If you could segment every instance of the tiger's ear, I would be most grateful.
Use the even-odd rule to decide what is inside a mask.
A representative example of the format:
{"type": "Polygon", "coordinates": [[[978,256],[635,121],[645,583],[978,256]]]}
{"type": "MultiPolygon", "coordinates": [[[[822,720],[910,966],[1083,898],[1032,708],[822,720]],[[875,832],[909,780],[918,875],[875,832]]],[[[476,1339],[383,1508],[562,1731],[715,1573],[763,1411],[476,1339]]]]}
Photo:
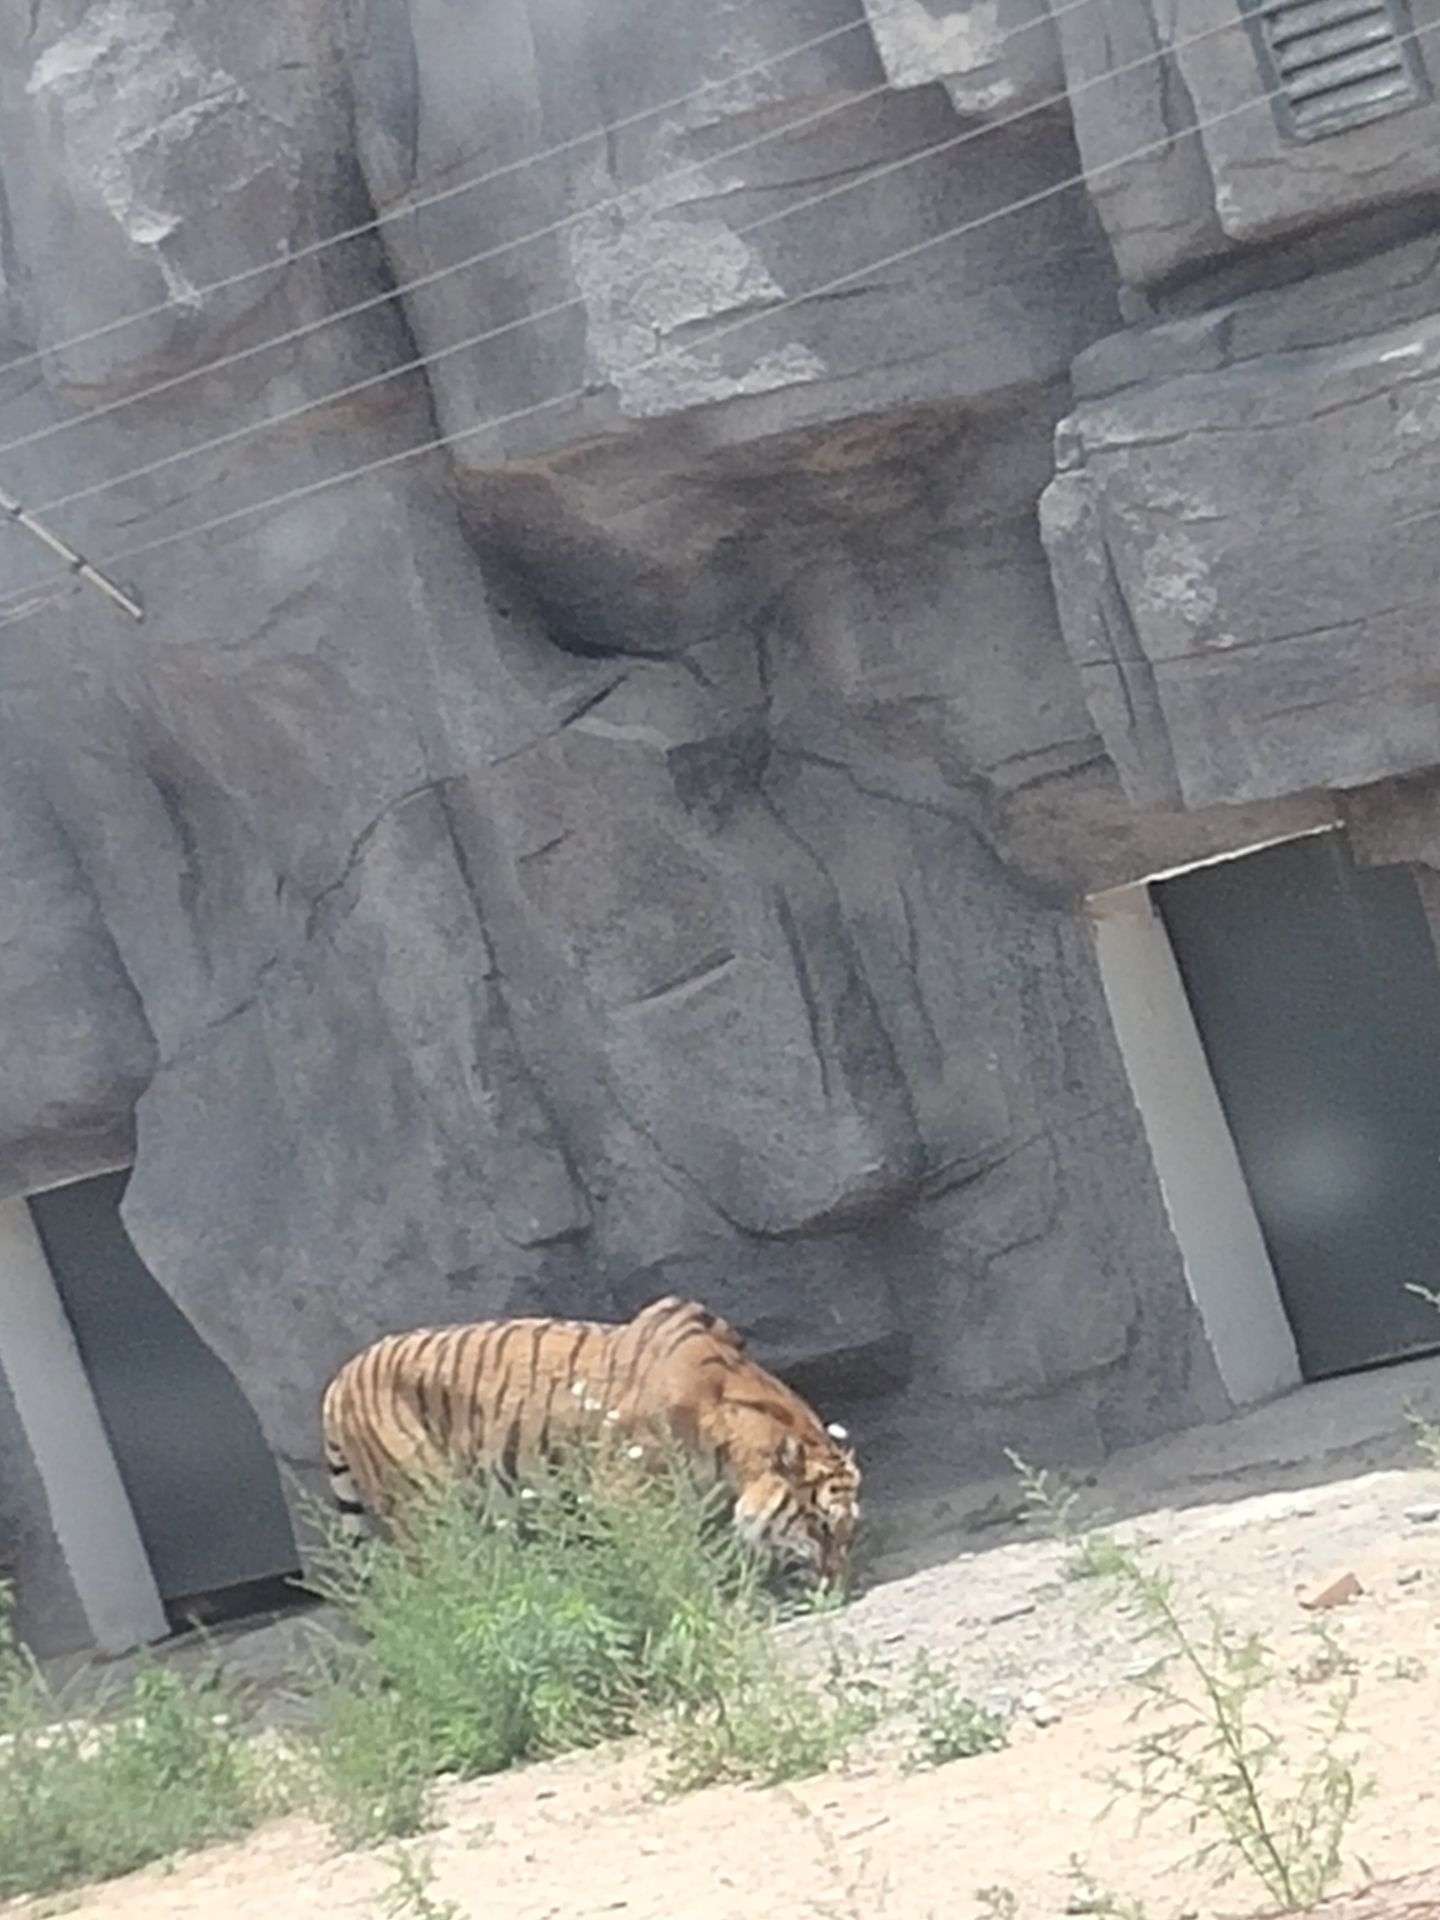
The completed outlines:
{"type": "Polygon", "coordinates": [[[710,1332],[715,1339],[728,1346],[737,1354],[743,1354],[746,1349],[745,1337],[732,1325],[718,1315],[708,1314],[710,1332]]]}
{"type": "Polygon", "coordinates": [[[804,1450],[799,1441],[793,1434],[786,1434],[781,1440],[777,1449],[776,1461],[781,1470],[794,1473],[801,1465],[804,1458],[804,1450]]]}

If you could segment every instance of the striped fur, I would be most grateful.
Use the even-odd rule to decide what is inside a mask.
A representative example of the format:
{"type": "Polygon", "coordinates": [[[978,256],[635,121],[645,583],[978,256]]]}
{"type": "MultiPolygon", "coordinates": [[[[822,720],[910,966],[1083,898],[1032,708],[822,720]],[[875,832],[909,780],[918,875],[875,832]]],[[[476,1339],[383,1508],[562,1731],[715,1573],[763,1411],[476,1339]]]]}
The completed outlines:
{"type": "Polygon", "coordinates": [[[858,1518],[859,1471],[853,1454],[798,1395],[748,1357],[736,1330],[697,1303],[667,1296],[622,1325],[534,1318],[425,1329],[383,1337],[347,1361],[326,1389],[321,1407],[326,1463],[336,1504],[358,1527],[365,1512],[392,1525],[410,1490],[453,1473],[514,1488],[532,1480],[570,1444],[608,1431],[632,1445],[660,1432],[674,1436],[704,1480],[725,1483],[733,1494],[735,1528],[754,1548],[827,1581],[844,1573],[858,1518]]]}

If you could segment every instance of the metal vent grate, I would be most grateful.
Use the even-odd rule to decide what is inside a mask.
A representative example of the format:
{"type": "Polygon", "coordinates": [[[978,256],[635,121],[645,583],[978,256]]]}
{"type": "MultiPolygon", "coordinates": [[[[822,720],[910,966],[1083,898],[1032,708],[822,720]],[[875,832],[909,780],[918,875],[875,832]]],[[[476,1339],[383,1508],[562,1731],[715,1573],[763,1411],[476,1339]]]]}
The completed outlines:
{"type": "Polygon", "coordinates": [[[1403,0],[1240,0],[1280,131],[1291,140],[1310,140],[1334,134],[1417,105],[1430,97],[1430,86],[1403,0]]]}

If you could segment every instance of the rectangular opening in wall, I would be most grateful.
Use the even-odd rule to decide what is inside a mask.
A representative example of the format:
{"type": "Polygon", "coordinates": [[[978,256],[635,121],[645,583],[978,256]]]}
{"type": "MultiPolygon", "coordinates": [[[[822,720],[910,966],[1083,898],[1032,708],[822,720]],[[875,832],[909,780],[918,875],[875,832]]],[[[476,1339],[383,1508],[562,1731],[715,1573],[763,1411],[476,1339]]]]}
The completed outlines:
{"type": "Polygon", "coordinates": [[[1336,134],[1420,104],[1430,99],[1430,84],[1404,0],[1242,0],[1244,16],[1278,128],[1287,140],[1308,141],[1336,134]]]}
{"type": "Polygon", "coordinates": [[[1440,1348],[1440,1316],[1409,1287],[1440,1285],[1440,961],[1414,875],[1407,866],[1360,866],[1340,831],[1282,844],[1157,882],[1152,889],[1267,1248],[1306,1379],[1346,1372],[1440,1348]]]}
{"type": "Polygon", "coordinates": [[[1237,1407],[1262,1402],[1299,1384],[1299,1360],[1269,1254],[1165,927],[1154,905],[1151,886],[1143,881],[1097,895],[1087,902],[1102,983],[1119,1049],[1145,1132],[1168,1217],[1182,1257],[1186,1278],[1226,1391],[1237,1407]]]}
{"type": "Polygon", "coordinates": [[[28,1202],[166,1610],[173,1623],[230,1617],[296,1597],[284,1583],[298,1568],[298,1555],[273,1456],[237,1381],[138,1257],[119,1212],[129,1174],[121,1171],[31,1196],[28,1202]]]}

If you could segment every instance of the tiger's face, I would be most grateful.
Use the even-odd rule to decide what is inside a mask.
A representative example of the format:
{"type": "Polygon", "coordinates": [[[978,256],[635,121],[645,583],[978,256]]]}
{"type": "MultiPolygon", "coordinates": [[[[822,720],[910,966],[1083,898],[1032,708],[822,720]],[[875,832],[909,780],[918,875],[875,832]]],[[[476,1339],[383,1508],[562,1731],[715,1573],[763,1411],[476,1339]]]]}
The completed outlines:
{"type": "Polygon", "coordinates": [[[793,1436],[786,1436],[777,1449],[773,1469],[753,1482],[737,1502],[736,1523],[744,1538],[783,1564],[808,1573],[817,1582],[827,1584],[844,1577],[860,1518],[860,1471],[853,1451],[829,1439],[824,1448],[808,1447],[793,1436]]]}
{"type": "Polygon", "coordinates": [[[826,1584],[838,1580],[846,1573],[860,1517],[860,1472],[854,1451],[848,1447],[836,1447],[820,1473],[811,1483],[813,1522],[812,1535],[816,1547],[815,1568],[817,1578],[826,1584]]]}

